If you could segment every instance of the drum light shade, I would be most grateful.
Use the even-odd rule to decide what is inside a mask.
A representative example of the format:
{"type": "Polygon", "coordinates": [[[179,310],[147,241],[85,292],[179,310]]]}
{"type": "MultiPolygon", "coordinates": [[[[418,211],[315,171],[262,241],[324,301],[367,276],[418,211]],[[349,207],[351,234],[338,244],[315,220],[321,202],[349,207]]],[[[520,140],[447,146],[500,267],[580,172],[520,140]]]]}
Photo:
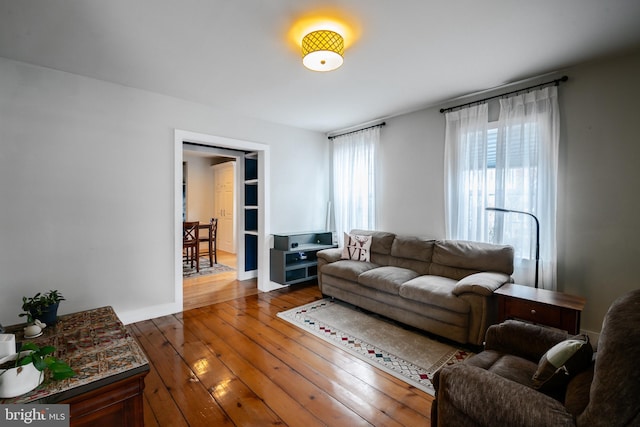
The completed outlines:
{"type": "Polygon", "coordinates": [[[318,30],[307,34],[302,41],[302,53],[304,66],[315,71],[331,71],[337,69],[343,64],[344,40],[342,36],[334,31],[326,30],[318,30]]]}

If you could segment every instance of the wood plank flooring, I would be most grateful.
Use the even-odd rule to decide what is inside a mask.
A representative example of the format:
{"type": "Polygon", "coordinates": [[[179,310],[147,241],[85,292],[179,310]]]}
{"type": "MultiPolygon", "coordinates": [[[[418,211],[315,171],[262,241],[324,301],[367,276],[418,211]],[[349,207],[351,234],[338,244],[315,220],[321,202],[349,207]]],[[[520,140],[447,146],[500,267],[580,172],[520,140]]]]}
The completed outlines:
{"type": "Polygon", "coordinates": [[[150,361],[151,371],[147,377],[144,395],[146,426],[332,426],[428,426],[432,397],[425,393],[276,317],[278,312],[320,299],[321,295],[315,283],[264,293],[247,291],[251,286],[236,281],[235,285],[244,288],[234,299],[229,292],[217,302],[172,315],[129,325],[129,329],[142,345],[150,361]]]}
{"type": "MultiPolygon", "coordinates": [[[[213,275],[197,276],[183,279],[183,304],[184,310],[192,309],[249,295],[256,295],[258,292],[255,280],[241,281],[237,281],[237,271],[232,271],[213,275]]],[[[235,254],[219,250],[217,254],[217,259],[218,263],[237,269],[237,258],[235,254]]]]}

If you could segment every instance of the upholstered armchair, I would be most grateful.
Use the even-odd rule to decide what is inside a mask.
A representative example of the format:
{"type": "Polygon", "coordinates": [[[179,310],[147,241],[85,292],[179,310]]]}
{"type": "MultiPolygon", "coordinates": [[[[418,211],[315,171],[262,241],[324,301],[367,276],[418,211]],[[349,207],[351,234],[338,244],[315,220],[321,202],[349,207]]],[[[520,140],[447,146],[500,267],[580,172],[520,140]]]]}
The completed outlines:
{"type": "Polygon", "coordinates": [[[596,353],[584,369],[572,372],[564,370],[555,371],[567,380],[548,389],[537,389],[533,376],[539,369],[543,356],[548,357],[549,350],[568,338],[564,332],[512,320],[489,327],[486,336],[485,349],[462,364],[446,367],[439,371],[434,379],[436,397],[432,407],[432,426],[529,426],[533,427],[550,426],[640,426],[640,290],[635,290],[617,299],[609,309],[605,317],[596,353]]]}

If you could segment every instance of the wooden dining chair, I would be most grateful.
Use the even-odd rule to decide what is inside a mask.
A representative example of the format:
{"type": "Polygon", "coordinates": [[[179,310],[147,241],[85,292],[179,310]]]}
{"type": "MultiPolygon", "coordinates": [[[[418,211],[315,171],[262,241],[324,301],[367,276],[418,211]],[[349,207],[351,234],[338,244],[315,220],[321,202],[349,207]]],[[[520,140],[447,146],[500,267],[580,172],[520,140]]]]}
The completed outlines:
{"type": "Polygon", "coordinates": [[[210,222],[208,247],[210,264],[213,266],[212,257],[217,265],[217,244],[216,240],[217,236],[217,232],[218,218],[211,218],[210,222]]]}
{"type": "Polygon", "coordinates": [[[192,268],[195,259],[196,271],[199,272],[199,222],[183,222],[183,246],[184,256],[183,260],[189,261],[192,268]]]}

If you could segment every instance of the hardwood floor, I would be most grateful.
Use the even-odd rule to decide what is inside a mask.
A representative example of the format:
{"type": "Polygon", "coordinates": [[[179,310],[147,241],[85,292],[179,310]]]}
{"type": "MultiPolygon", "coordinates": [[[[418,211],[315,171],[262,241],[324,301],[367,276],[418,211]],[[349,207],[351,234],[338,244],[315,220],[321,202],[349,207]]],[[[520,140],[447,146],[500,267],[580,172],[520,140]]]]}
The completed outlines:
{"type": "MultiPolygon", "coordinates": [[[[250,295],[254,295],[258,293],[256,282],[255,280],[241,281],[236,281],[237,271],[214,274],[213,275],[199,276],[183,279],[183,304],[184,310],[187,310],[250,295]]],[[[217,257],[218,263],[237,269],[237,259],[236,255],[228,252],[218,250],[217,257]]]]}
{"type": "Polygon", "coordinates": [[[322,298],[317,286],[313,283],[270,292],[247,294],[168,316],[129,325],[130,332],[139,340],[150,361],[151,371],[147,377],[144,395],[145,425],[150,426],[322,426],[426,426],[430,424],[431,396],[276,317],[276,313],[322,298]]]}

